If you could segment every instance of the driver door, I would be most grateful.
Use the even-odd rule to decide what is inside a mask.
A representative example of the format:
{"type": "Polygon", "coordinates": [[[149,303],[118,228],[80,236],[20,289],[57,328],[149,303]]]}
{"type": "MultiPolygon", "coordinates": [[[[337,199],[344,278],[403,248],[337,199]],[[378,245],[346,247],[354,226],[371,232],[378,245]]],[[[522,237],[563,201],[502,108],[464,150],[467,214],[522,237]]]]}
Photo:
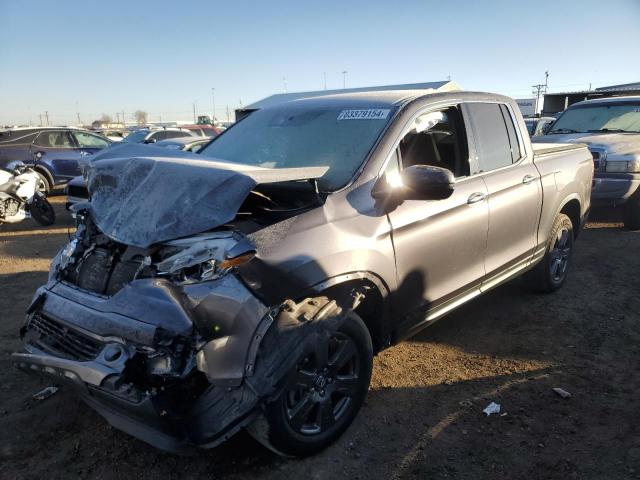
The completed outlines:
{"type": "Polygon", "coordinates": [[[405,200],[388,214],[392,228],[397,270],[399,318],[407,318],[400,327],[408,336],[428,322],[456,306],[461,301],[478,294],[480,285],[485,273],[484,260],[488,230],[487,188],[482,178],[470,176],[470,159],[467,136],[459,106],[455,105],[437,111],[435,126],[433,111],[427,112],[428,117],[419,114],[410,125],[391,158],[385,174],[390,181],[398,177],[401,170],[415,164],[436,166],[452,170],[456,178],[455,188],[451,196],[443,200],[405,200]]]}

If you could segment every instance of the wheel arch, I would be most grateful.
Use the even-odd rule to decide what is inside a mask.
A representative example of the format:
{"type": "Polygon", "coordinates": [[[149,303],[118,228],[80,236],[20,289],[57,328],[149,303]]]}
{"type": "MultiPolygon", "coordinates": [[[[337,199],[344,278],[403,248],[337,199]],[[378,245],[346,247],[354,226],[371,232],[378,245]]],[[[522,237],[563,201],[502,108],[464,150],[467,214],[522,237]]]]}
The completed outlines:
{"type": "Polygon", "coordinates": [[[314,294],[326,296],[336,301],[342,308],[351,309],[363,320],[370,334],[375,354],[390,345],[390,324],[387,320],[389,316],[389,288],[380,277],[371,272],[365,271],[359,271],[342,274],[325,280],[311,287],[314,294]]]}
{"type": "Polygon", "coordinates": [[[574,239],[578,237],[579,232],[581,228],[581,204],[579,199],[575,196],[571,196],[564,201],[561,207],[558,212],[567,215],[571,221],[573,228],[574,239]]]}
{"type": "Polygon", "coordinates": [[[55,182],[53,176],[49,170],[45,166],[39,165],[37,165],[33,167],[34,170],[39,173],[46,177],[46,178],[49,183],[50,188],[53,189],[55,185],[55,182]]]}

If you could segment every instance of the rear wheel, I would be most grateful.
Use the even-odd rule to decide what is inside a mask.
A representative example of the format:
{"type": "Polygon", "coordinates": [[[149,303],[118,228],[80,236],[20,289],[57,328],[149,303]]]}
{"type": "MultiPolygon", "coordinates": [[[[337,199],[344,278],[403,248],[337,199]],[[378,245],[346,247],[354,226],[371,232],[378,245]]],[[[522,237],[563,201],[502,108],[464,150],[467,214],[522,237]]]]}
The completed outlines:
{"type": "Polygon", "coordinates": [[[368,389],[371,376],[373,353],[371,338],[363,321],[354,312],[347,312],[347,317],[338,330],[327,339],[316,344],[299,362],[287,378],[283,391],[276,399],[267,405],[265,413],[266,427],[263,435],[254,436],[268,447],[281,454],[296,456],[306,456],[320,451],[338,438],[352,422],[360,409],[368,389]]]}
{"type": "Polygon", "coordinates": [[[554,222],[548,242],[546,252],[544,257],[534,269],[530,271],[528,275],[533,287],[538,290],[544,292],[552,292],[560,288],[566,279],[570,263],[574,240],[573,227],[572,223],[568,216],[564,214],[558,214],[554,222]]]}
{"type": "Polygon", "coordinates": [[[50,193],[51,187],[50,183],[48,179],[45,175],[40,172],[35,171],[38,177],[38,179],[36,185],[36,190],[40,192],[45,196],[46,196],[50,193]]]}

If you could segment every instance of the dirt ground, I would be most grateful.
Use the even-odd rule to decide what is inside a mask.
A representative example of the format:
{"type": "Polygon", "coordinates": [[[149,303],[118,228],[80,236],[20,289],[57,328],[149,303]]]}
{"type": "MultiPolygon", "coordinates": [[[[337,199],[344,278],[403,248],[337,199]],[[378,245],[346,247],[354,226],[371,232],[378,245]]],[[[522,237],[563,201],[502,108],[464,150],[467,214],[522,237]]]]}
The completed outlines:
{"type": "Polygon", "coordinates": [[[32,400],[32,395],[52,383],[14,370],[9,354],[21,348],[17,333],[34,290],[46,280],[49,259],[66,240],[71,221],[63,208],[63,197],[54,198],[59,219],[53,227],[41,228],[31,221],[0,227],[0,479],[28,478],[178,479],[193,478],[269,479],[274,478],[331,478],[572,479],[640,479],[640,234],[623,231],[614,212],[599,212],[577,242],[571,274],[564,288],[550,296],[531,293],[519,279],[463,307],[417,336],[380,354],[375,360],[371,390],[357,420],[339,441],[317,456],[299,460],[281,459],[255,443],[243,432],[221,447],[188,458],[158,451],[118,431],[64,389],[44,401],[32,400]],[[487,417],[481,411],[492,401],[501,404],[501,414],[487,417]],[[557,386],[571,393],[565,400],[552,391],[557,386]]]}

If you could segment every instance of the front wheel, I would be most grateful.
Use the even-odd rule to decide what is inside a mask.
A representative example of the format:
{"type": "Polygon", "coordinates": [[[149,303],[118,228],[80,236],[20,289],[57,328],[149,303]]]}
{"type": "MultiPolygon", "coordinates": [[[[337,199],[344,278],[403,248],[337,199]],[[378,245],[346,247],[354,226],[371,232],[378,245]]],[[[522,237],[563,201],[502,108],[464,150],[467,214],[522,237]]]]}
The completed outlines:
{"type": "Polygon", "coordinates": [[[52,206],[44,196],[40,192],[36,192],[32,200],[30,207],[30,212],[33,219],[42,226],[49,226],[54,224],[55,220],[55,212],[52,206]]]}
{"type": "Polygon", "coordinates": [[[545,255],[538,265],[528,273],[529,279],[533,287],[538,290],[544,292],[552,292],[560,288],[563,284],[567,275],[570,263],[574,240],[573,225],[568,216],[564,214],[558,214],[554,222],[548,241],[545,255]]]}
{"type": "Polygon", "coordinates": [[[340,328],[325,340],[318,343],[299,362],[287,378],[283,391],[277,398],[266,406],[265,415],[267,431],[265,437],[259,440],[278,453],[294,456],[304,456],[317,453],[337,439],[353,421],[361,407],[368,390],[372,369],[373,349],[368,329],[358,315],[349,311],[340,328]]]}

